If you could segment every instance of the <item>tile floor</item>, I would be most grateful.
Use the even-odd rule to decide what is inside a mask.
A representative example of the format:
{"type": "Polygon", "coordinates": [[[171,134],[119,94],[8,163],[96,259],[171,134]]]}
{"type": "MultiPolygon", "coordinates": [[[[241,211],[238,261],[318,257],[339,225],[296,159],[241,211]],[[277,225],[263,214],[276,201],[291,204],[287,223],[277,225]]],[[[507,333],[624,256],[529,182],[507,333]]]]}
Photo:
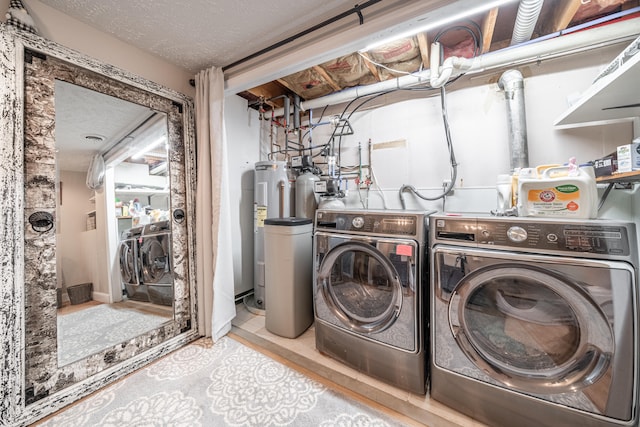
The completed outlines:
{"type": "Polygon", "coordinates": [[[313,325],[297,339],[284,338],[271,333],[265,329],[265,318],[246,309],[243,303],[236,304],[237,315],[233,322],[232,333],[265,350],[283,358],[293,366],[297,366],[350,391],[367,398],[382,406],[387,407],[425,425],[432,427],[449,427],[453,426],[480,427],[485,425],[467,417],[436,401],[432,400],[427,396],[416,395],[389,385],[363,374],[319,353],[315,348],[315,333],[313,325]]]}

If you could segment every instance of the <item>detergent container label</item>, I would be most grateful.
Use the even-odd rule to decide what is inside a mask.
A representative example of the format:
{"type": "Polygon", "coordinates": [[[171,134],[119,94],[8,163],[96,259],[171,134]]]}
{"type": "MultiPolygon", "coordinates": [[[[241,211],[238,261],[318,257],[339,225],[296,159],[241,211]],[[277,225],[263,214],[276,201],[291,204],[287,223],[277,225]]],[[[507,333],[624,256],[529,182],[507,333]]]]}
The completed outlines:
{"type": "Polygon", "coordinates": [[[580,189],[574,185],[568,184],[542,189],[532,189],[528,191],[527,202],[528,200],[528,210],[539,214],[550,213],[554,213],[559,214],[563,211],[568,211],[564,214],[570,215],[580,209],[580,189]]]}

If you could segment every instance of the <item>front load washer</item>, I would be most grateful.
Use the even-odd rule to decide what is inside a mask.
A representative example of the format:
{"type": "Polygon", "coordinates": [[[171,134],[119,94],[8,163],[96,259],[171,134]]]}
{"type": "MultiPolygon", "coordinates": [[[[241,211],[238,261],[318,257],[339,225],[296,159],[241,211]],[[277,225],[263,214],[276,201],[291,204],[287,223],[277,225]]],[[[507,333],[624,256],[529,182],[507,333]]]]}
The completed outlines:
{"type": "Polygon", "coordinates": [[[426,370],[425,327],[422,323],[425,294],[428,290],[423,270],[426,259],[427,227],[427,213],[404,211],[349,211],[317,210],[314,237],[314,295],[316,348],[322,353],[366,374],[411,392],[425,394],[426,370]]]}
{"type": "Polygon", "coordinates": [[[142,281],[147,287],[150,301],[156,304],[171,306],[173,303],[173,272],[171,266],[171,230],[169,221],[160,221],[145,225],[142,233],[140,249],[140,256],[142,281]]]}
{"type": "Polygon", "coordinates": [[[638,308],[636,232],[634,224],[601,220],[586,221],[503,217],[474,217],[435,215],[430,218],[432,251],[431,340],[430,385],[433,398],[492,426],[633,426],[638,422],[638,308]]]}

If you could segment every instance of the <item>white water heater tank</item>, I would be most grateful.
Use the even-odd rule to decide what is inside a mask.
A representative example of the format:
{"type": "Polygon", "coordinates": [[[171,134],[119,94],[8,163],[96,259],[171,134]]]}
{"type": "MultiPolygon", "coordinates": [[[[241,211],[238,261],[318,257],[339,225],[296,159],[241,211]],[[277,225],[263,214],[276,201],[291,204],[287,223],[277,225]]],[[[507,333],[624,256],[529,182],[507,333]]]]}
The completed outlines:
{"type": "Polygon", "coordinates": [[[286,161],[262,161],[255,164],[254,210],[254,296],[255,308],[264,310],[266,305],[265,282],[265,259],[264,236],[264,221],[268,218],[282,218],[291,216],[291,184],[288,177],[286,161]]]}
{"type": "Polygon", "coordinates": [[[318,201],[316,193],[314,192],[315,182],[319,181],[319,177],[307,170],[297,177],[295,184],[295,217],[300,218],[309,218],[313,219],[317,208],[318,201]]]}

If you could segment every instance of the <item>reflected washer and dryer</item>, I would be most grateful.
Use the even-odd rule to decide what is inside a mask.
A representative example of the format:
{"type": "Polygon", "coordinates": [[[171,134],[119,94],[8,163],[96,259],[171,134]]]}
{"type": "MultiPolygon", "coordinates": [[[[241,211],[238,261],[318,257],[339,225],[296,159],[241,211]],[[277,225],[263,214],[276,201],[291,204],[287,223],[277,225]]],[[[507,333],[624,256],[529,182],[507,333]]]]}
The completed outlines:
{"type": "Polygon", "coordinates": [[[427,282],[422,274],[426,258],[427,228],[427,213],[406,211],[349,211],[317,210],[314,237],[314,295],[316,348],[322,353],[366,374],[403,389],[419,394],[425,394],[426,370],[425,330],[422,321],[427,282]]]}
{"type": "Polygon", "coordinates": [[[477,217],[435,215],[430,217],[432,285],[431,306],[431,361],[430,384],[432,398],[493,426],[632,426],[638,423],[638,337],[637,243],[634,224],[601,220],[584,221],[531,218],[477,217]]]}

